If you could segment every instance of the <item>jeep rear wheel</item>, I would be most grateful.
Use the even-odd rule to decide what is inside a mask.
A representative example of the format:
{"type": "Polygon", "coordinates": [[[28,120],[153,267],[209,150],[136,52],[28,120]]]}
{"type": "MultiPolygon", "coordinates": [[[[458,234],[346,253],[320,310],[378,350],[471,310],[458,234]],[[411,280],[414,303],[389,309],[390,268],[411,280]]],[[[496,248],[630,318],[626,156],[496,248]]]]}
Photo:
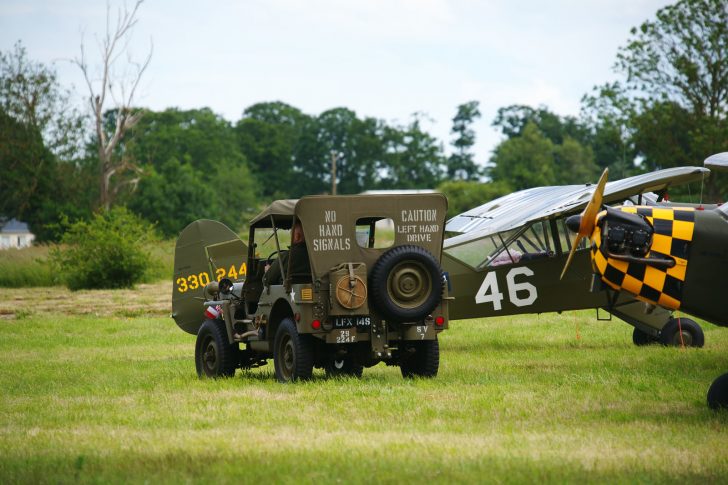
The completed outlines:
{"type": "Polygon", "coordinates": [[[240,351],[237,343],[232,345],[228,343],[227,331],[224,322],[220,320],[206,320],[200,328],[197,338],[195,350],[195,359],[197,375],[201,378],[233,377],[238,364],[240,351]]]}
{"type": "Polygon", "coordinates": [[[383,254],[375,263],[370,274],[370,294],[372,302],[381,315],[388,319],[396,321],[411,322],[422,320],[438,305],[441,299],[443,287],[442,272],[436,259],[426,250],[420,246],[407,245],[393,248],[383,254]]]}
{"type": "Polygon", "coordinates": [[[274,343],[274,360],[275,374],[278,381],[284,383],[299,380],[305,380],[311,378],[314,364],[313,357],[313,345],[308,335],[300,335],[297,331],[294,323],[289,317],[282,320],[276,333],[274,343]]]}
{"type": "Polygon", "coordinates": [[[437,375],[439,367],[439,345],[438,340],[432,340],[416,341],[409,343],[414,349],[415,353],[404,360],[399,364],[403,378],[424,377],[431,378],[437,375]]]}

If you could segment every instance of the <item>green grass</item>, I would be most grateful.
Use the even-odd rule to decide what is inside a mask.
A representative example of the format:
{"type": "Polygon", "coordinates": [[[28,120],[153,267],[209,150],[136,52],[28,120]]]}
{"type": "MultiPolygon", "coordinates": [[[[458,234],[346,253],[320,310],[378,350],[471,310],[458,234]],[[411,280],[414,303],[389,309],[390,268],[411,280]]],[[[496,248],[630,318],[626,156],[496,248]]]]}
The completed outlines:
{"type": "Polygon", "coordinates": [[[194,339],[165,318],[29,317],[0,323],[0,483],[137,482],[327,483],[484,482],[715,483],[728,481],[727,414],[708,411],[704,395],[713,378],[728,370],[728,332],[706,324],[705,349],[639,348],[631,346],[631,326],[594,321],[590,312],[575,314],[514,317],[456,322],[442,335],[440,376],[432,380],[402,380],[397,368],[380,365],[365,371],[362,380],[325,380],[319,370],[311,382],[283,386],[273,381],[271,364],[227,380],[199,381],[194,372],[194,339]],[[582,339],[576,339],[576,323],[582,339]]]}
{"type": "Polygon", "coordinates": [[[50,286],[57,283],[57,279],[54,274],[48,259],[49,246],[40,245],[21,249],[10,249],[0,250],[0,287],[33,287],[50,286]]]}
{"type": "MultiPolygon", "coordinates": [[[[49,253],[54,246],[42,245],[19,249],[0,250],[0,288],[11,288],[44,287],[62,284],[60,276],[54,273],[54,269],[49,260],[49,253]]],[[[151,262],[143,278],[142,283],[150,283],[162,280],[171,280],[173,275],[173,262],[175,241],[160,241],[146,248],[151,257],[151,262]]]]}
{"type": "Polygon", "coordinates": [[[151,263],[146,272],[143,279],[142,283],[151,283],[162,280],[172,280],[174,272],[174,251],[176,241],[172,240],[163,240],[149,247],[148,250],[151,257],[151,263]]]}

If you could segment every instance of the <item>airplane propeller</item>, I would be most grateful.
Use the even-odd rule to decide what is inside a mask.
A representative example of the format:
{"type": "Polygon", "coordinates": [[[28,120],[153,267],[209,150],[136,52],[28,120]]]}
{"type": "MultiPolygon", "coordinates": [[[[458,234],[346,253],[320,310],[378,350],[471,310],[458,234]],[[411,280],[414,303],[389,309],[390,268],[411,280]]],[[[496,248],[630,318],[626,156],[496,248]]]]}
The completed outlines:
{"type": "Polygon", "coordinates": [[[569,217],[566,222],[569,229],[577,233],[576,237],[572,245],[571,250],[560,277],[562,280],[572,261],[574,255],[579,244],[584,237],[589,237],[594,229],[596,217],[601,208],[604,190],[608,177],[608,170],[606,167],[598,182],[595,190],[589,203],[581,214],[569,217]]]}

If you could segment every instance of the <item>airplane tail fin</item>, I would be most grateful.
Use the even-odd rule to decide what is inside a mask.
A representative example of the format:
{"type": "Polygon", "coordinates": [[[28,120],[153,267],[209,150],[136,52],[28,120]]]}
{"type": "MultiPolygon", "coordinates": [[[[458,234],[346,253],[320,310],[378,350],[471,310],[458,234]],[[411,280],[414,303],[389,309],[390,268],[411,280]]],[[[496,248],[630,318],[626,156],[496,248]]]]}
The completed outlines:
{"type": "Polygon", "coordinates": [[[175,247],[172,307],[173,311],[172,316],[179,327],[188,333],[196,334],[204,319],[204,288],[210,281],[228,278],[233,281],[245,279],[246,271],[247,247],[237,234],[220,222],[202,219],[189,224],[180,234],[175,247]]]}

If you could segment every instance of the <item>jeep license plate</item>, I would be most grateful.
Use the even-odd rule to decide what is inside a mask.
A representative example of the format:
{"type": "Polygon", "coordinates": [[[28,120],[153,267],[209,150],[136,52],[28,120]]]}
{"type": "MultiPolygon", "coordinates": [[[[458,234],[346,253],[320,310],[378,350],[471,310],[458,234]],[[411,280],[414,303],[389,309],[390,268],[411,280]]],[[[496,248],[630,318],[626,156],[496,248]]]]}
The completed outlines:
{"type": "Polygon", "coordinates": [[[334,317],[333,322],[333,327],[336,329],[340,329],[356,327],[361,330],[368,330],[371,325],[371,317],[367,316],[358,316],[344,317],[340,316],[338,317],[334,317]]]}

